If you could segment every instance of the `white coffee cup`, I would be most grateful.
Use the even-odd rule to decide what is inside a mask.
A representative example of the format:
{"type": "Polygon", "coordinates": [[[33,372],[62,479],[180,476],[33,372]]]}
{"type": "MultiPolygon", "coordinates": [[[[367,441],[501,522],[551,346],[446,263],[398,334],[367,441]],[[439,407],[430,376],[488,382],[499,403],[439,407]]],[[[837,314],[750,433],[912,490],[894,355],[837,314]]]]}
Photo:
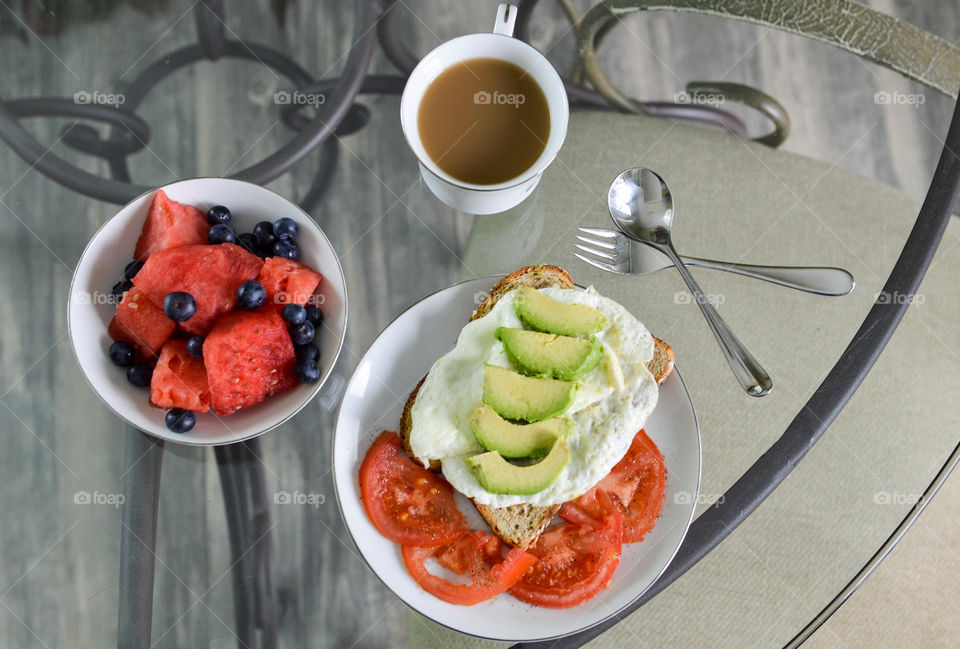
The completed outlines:
{"type": "Polygon", "coordinates": [[[445,42],[428,53],[413,70],[404,88],[400,108],[402,129],[409,145],[419,162],[422,178],[431,191],[447,205],[471,214],[490,214],[504,211],[519,204],[535,189],[544,171],[558,153],[566,134],[569,116],[569,107],[563,83],[555,69],[541,53],[529,45],[512,37],[517,11],[513,5],[501,4],[498,9],[494,32],[461,36],[445,42]],[[519,175],[504,182],[493,184],[474,184],[459,180],[442,171],[426,152],[418,130],[418,111],[426,90],[436,77],[453,65],[474,58],[494,58],[510,62],[525,70],[544,92],[550,114],[550,131],[544,150],[536,161],[519,175]]]}

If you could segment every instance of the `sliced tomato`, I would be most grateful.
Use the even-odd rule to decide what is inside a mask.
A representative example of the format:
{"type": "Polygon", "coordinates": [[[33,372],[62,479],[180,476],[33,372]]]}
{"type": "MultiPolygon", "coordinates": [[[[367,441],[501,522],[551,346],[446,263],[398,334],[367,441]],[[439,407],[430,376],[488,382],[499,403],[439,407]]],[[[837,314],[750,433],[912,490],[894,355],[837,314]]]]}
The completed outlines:
{"type": "Polygon", "coordinates": [[[637,486],[627,508],[624,521],[624,543],[639,542],[653,528],[660,513],[664,501],[666,472],[662,455],[657,447],[641,430],[635,441],[642,438],[644,459],[639,465],[637,486]]]}
{"type": "Polygon", "coordinates": [[[431,546],[402,545],[402,554],[407,570],[424,590],[444,601],[460,605],[473,605],[499,595],[512,587],[537,560],[535,556],[513,547],[501,558],[503,545],[499,540],[484,532],[468,531],[452,544],[431,546]],[[456,583],[428,571],[427,561],[434,557],[441,565],[458,574],[465,575],[469,578],[469,583],[456,583]]]}
{"type": "Polygon", "coordinates": [[[581,604],[595,596],[608,585],[620,560],[623,534],[623,516],[607,492],[599,492],[598,497],[603,515],[599,520],[589,517],[582,525],[568,522],[547,530],[529,551],[540,560],[510,590],[511,594],[523,601],[546,608],[568,608],[581,604]]]}
{"type": "Polygon", "coordinates": [[[598,501],[598,496],[602,491],[612,495],[624,514],[624,528],[623,543],[639,542],[653,527],[662,507],[665,488],[665,469],[662,454],[642,429],[636,435],[625,455],[605,478],[579,498],[564,504],[559,513],[562,518],[577,525],[598,522],[601,517],[601,507],[598,501]]]}
{"type": "Polygon", "coordinates": [[[503,543],[494,535],[479,530],[471,530],[456,541],[440,551],[435,557],[441,565],[457,574],[465,574],[468,570],[477,569],[481,560],[485,558],[492,563],[498,562],[502,556],[503,543]]]}
{"type": "Polygon", "coordinates": [[[397,433],[384,431],[368,450],[360,469],[361,496],[365,510],[375,527],[387,538],[398,543],[425,545],[445,544],[456,540],[468,529],[465,521],[455,502],[453,490],[448,483],[410,458],[405,452],[397,433]]]}

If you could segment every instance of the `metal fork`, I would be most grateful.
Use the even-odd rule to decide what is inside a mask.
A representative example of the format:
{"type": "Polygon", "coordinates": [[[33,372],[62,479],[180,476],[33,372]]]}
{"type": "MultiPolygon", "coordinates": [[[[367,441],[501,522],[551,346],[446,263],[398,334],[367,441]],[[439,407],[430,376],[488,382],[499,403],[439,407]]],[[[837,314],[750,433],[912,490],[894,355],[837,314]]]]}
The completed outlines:
{"type": "MultiPolygon", "coordinates": [[[[577,239],[584,244],[575,244],[576,248],[591,257],[575,252],[577,258],[604,271],[626,275],[642,275],[652,273],[673,266],[668,257],[650,246],[632,240],[616,229],[580,227],[579,231],[594,238],[577,235],[577,239]]],[[[841,268],[829,267],[767,266],[723,262],[692,257],[680,256],[685,265],[725,271],[820,295],[841,296],[850,293],[855,285],[855,280],[849,272],[841,268]]]]}

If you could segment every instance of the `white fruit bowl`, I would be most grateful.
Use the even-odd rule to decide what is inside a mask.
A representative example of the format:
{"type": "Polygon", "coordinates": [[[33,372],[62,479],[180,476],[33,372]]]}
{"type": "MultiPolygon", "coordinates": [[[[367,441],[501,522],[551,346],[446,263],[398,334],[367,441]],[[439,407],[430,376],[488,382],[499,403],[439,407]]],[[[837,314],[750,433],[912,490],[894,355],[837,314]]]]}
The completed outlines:
{"type": "Polygon", "coordinates": [[[236,180],[219,178],[197,178],[177,182],[161,187],[172,200],[192,205],[204,212],[213,205],[222,204],[230,209],[233,216],[232,225],[237,233],[251,231],[256,222],[287,217],[297,222],[300,260],[324,275],[318,291],[323,297],[324,325],[319,328],[315,342],[320,349],[320,380],[313,384],[304,384],[229,416],[198,412],[196,426],[187,434],[176,434],[167,429],[164,420],[165,411],[149,405],[149,388],[137,388],[127,381],[125,371],[111,363],[108,351],[111,342],[107,328],[115,310],[110,288],[122,278],[124,266],[132,259],[134,247],[149,209],[155,190],[143,194],[126,205],[97,231],[86,247],[76,267],[69,292],[67,313],[69,336],[82,372],[93,389],[109,408],[131,425],[158,438],[189,445],[217,445],[237,442],[257,436],[282,424],[304,407],[320,390],[329,376],[342,348],[347,324],[347,297],[345,281],[338,257],[324,233],[301,208],[279,195],[258,185],[236,180]]]}

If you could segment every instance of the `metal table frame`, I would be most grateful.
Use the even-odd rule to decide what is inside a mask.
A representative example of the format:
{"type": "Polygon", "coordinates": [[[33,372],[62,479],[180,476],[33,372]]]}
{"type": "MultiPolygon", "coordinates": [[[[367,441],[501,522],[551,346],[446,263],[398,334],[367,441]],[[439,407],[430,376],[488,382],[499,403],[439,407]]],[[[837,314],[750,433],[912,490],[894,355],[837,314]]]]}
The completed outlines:
{"type": "MultiPolygon", "coordinates": [[[[399,93],[417,60],[398,40],[392,1],[355,0],[357,16],[353,44],[340,79],[319,82],[292,60],[268,47],[226,39],[223,0],[203,0],[194,9],[198,41],[149,66],[125,88],[126,102],[122,109],[74,103],[67,99],[41,98],[0,101],[0,137],[31,166],[70,189],[101,200],[122,204],[150,188],[132,183],[125,158],[144,147],[150,136],[149,126],[133,112],[158,81],[189,63],[226,57],[260,60],[281,73],[303,92],[323,92],[333,98],[308,118],[294,106],[284,106],[283,121],[296,135],[272,155],[233,175],[262,185],[278,177],[318,149],[322,158],[313,183],[300,201],[309,212],[323,196],[337,162],[337,138],[365,126],[370,112],[355,99],[362,93],[399,93]],[[44,149],[16,120],[29,116],[68,116],[105,122],[113,127],[105,140],[89,127],[76,125],[64,134],[65,144],[108,161],[112,178],[93,176],[44,149]],[[366,75],[376,41],[403,75],[366,75]]],[[[555,642],[518,644],[515,649],[575,649],[602,634],[674,582],[722,541],[763,502],[814,445],[863,381],[907,310],[909,300],[876,302],[838,361],[783,434],[692,526],[674,561],[656,583],[627,609],[598,625],[555,642]]],[[[275,579],[269,505],[257,439],[214,449],[223,492],[230,543],[237,639],[240,647],[275,647],[285,606],[275,579]]],[[[118,648],[150,647],[158,505],[164,443],[134,429],[128,429],[124,453],[125,465],[130,468],[123,485],[118,648]]],[[[958,102],[928,193],[912,230],[883,289],[886,294],[914,295],[939,245],[960,189],[960,106],[958,102]]],[[[911,526],[960,459],[959,443],[922,497],[865,566],[787,646],[797,647],[844,602],[911,526]]],[[[709,122],[745,137],[743,122],[726,112],[702,106],[636,101],[637,107],[650,114],[709,122]]],[[[574,110],[610,109],[609,98],[592,89],[566,81],[574,110]]],[[[516,35],[524,37],[536,0],[522,0],[516,35]]],[[[786,117],[777,115],[775,101],[767,114],[779,129],[786,117]]],[[[775,145],[774,133],[759,139],[775,145]]]]}

